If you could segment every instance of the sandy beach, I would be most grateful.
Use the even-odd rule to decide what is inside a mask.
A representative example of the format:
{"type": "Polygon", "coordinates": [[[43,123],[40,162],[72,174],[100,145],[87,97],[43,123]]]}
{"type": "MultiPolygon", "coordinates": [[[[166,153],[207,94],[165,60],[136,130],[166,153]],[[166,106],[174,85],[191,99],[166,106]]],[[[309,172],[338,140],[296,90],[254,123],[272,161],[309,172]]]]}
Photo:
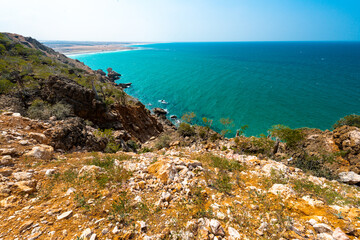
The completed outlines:
{"type": "Polygon", "coordinates": [[[92,53],[106,52],[123,51],[141,49],[138,47],[133,46],[135,45],[145,45],[150,43],[129,43],[95,42],[84,42],[50,41],[44,41],[43,43],[57,51],[66,55],[72,55],[92,53]]]}

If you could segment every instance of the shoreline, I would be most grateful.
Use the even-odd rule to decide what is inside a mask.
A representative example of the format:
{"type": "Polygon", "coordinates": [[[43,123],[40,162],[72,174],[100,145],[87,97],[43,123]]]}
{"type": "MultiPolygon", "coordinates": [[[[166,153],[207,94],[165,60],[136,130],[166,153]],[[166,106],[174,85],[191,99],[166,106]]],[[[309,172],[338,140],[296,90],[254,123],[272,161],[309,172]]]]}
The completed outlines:
{"type": "Polygon", "coordinates": [[[132,51],[139,50],[143,50],[146,48],[136,48],[134,48],[130,47],[121,49],[107,50],[96,50],[90,51],[92,50],[85,51],[75,52],[77,51],[71,52],[65,52],[67,53],[61,52],[61,53],[68,57],[72,57],[82,55],[90,55],[94,54],[109,53],[119,52],[132,51]]]}
{"type": "Polygon", "coordinates": [[[140,46],[152,44],[154,43],[138,42],[140,43],[134,42],[119,43],[113,42],[114,43],[108,42],[110,43],[102,42],[66,42],[68,41],[60,42],[49,42],[51,41],[42,43],[52,48],[56,51],[67,56],[81,55],[86,54],[91,54],[104,53],[115,52],[126,51],[139,50],[146,49],[140,46]]]}

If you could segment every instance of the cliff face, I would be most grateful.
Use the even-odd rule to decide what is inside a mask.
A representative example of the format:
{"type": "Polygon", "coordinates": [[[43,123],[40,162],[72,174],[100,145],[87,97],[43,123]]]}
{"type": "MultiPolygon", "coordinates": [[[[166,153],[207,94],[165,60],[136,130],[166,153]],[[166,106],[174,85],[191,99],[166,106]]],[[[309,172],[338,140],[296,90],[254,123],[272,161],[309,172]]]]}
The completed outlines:
{"type": "MultiPolygon", "coordinates": [[[[0,57],[0,67],[1,79],[8,88],[0,91],[0,108],[21,113],[23,115],[28,115],[28,111],[34,104],[34,100],[40,100],[44,102],[44,106],[51,106],[60,103],[70,107],[72,115],[91,122],[101,129],[109,129],[125,131],[128,138],[145,143],[150,138],[163,132],[163,126],[141,103],[129,96],[107,76],[91,69],[82,63],[67,57],[42,44],[35,39],[15,34],[2,33],[0,43],[4,46],[5,50],[0,57]]],[[[73,144],[79,144],[75,140],[73,144]]]]}

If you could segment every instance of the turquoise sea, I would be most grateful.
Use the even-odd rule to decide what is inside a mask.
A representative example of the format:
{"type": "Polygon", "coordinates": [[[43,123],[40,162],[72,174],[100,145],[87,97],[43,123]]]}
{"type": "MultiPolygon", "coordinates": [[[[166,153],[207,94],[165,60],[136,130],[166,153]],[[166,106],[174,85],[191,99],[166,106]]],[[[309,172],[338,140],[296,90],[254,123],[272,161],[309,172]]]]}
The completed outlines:
{"type": "Polygon", "coordinates": [[[125,91],[142,101],[149,109],[156,107],[166,108],[170,114],[180,116],[187,112],[196,112],[197,120],[201,124],[203,116],[214,120],[214,127],[217,131],[222,127],[219,121],[222,118],[229,118],[234,120],[233,134],[242,125],[249,125],[246,136],[265,134],[272,125],[283,124],[293,128],[306,127],[328,129],[340,118],[351,113],[360,114],[360,42],[227,42],[225,43],[165,43],[140,46],[142,50],[76,55],[70,57],[80,60],[94,69],[106,69],[110,67],[122,74],[121,83],[133,82],[133,85],[125,91]],[[157,101],[162,99],[166,100],[167,106],[157,101]]]}

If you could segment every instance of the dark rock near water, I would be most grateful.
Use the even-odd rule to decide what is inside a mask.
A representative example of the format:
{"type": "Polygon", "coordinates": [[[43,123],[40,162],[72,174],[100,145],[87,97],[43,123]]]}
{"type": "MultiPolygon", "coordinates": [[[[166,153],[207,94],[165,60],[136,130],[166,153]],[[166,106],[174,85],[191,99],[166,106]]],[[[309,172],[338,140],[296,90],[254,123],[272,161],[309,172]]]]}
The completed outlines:
{"type": "Polygon", "coordinates": [[[121,75],[121,74],[118,73],[113,70],[111,69],[113,68],[109,68],[107,69],[108,73],[108,78],[112,81],[114,82],[115,81],[119,79],[120,79],[121,75]]]}
{"type": "Polygon", "coordinates": [[[106,76],[106,73],[101,69],[99,69],[95,71],[97,73],[101,75],[102,76],[106,76]]]}
{"type": "Polygon", "coordinates": [[[116,85],[119,86],[124,89],[127,88],[128,88],[133,84],[131,83],[120,83],[116,85]]]}
{"type": "Polygon", "coordinates": [[[165,116],[166,118],[167,112],[167,111],[161,108],[154,108],[153,111],[154,114],[160,117],[164,117],[165,116]]]}

